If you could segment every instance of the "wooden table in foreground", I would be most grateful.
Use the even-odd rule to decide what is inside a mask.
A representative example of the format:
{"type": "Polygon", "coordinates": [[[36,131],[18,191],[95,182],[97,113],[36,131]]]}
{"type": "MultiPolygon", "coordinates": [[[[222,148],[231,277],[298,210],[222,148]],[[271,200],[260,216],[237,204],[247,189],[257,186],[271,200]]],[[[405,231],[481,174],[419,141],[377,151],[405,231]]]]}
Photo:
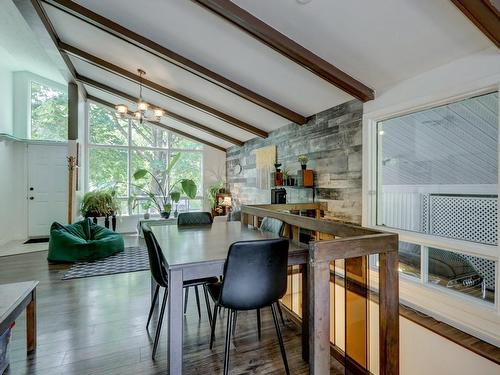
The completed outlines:
{"type": "MultiPolygon", "coordinates": [[[[183,281],[200,278],[222,275],[224,263],[226,259],[229,246],[236,241],[279,238],[276,234],[262,232],[242,227],[241,222],[215,222],[211,226],[203,227],[195,227],[159,226],[151,228],[162,250],[168,265],[169,278],[167,327],[168,331],[167,346],[168,350],[167,359],[170,375],[182,374],[183,358],[183,281]]],[[[302,264],[306,262],[308,250],[291,243],[289,254],[289,265],[302,264]]]]}
{"type": "Polygon", "coordinates": [[[27,353],[35,352],[36,346],[36,289],[38,281],[23,282],[0,285],[0,335],[4,333],[26,308],[27,343],[27,353]]]}

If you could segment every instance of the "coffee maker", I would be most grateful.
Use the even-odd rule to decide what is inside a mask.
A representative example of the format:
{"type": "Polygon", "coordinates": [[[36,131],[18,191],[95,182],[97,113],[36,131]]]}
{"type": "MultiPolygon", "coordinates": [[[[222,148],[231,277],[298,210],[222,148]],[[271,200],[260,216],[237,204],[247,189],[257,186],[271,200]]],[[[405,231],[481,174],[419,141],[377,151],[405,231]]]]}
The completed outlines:
{"type": "Polygon", "coordinates": [[[287,193],[285,188],[277,188],[275,189],[271,189],[271,204],[286,204],[286,195],[287,193]]]}

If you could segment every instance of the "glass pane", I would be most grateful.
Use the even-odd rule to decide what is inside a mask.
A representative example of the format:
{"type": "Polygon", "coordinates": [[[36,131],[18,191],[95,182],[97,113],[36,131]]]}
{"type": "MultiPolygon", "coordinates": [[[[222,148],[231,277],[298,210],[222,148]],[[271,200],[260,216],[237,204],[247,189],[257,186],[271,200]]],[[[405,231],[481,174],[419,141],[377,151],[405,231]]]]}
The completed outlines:
{"type": "MultiPolygon", "coordinates": [[[[195,183],[197,187],[197,195],[202,196],[202,153],[200,152],[181,152],[181,156],[180,158],[172,169],[171,175],[171,179],[173,184],[182,179],[192,179],[195,183]]],[[[172,153],[171,156],[172,157],[178,153],[172,153]]]]}
{"type": "Polygon", "coordinates": [[[399,244],[399,272],[406,275],[415,277],[420,279],[421,271],[421,246],[419,245],[409,243],[400,241],[399,244]]]}
{"type": "Polygon", "coordinates": [[[132,170],[132,177],[136,171],[140,169],[146,169],[149,173],[144,178],[137,180],[132,180],[133,185],[132,190],[136,195],[145,196],[150,192],[157,196],[162,196],[166,188],[166,182],[167,160],[168,154],[167,150],[132,150],[131,172],[132,170]]]}
{"type": "Polygon", "coordinates": [[[68,100],[67,93],[32,81],[31,86],[31,139],[58,141],[66,141],[68,138],[68,100]]]}
{"type": "Polygon", "coordinates": [[[498,93],[495,92],[395,118],[378,123],[379,167],[379,187],[378,224],[400,229],[493,245],[497,244],[498,136],[498,93]]]}
{"type": "Polygon", "coordinates": [[[133,207],[132,212],[132,214],[140,214],[149,213],[152,215],[158,215],[159,213],[158,208],[153,204],[149,201],[145,199],[141,199],[139,198],[136,203],[135,207],[133,207]]]}
{"type": "Polygon", "coordinates": [[[141,147],[164,148],[168,148],[168,131],[156,126],[146,123],[141,124],[136,120],[131,121],[132,139],[132,145],[141,147]]]}
{"type": "Polygon", "coordinates": [[[116,112],[109,108],[99,105],[93,103],[89,103],[89,143],[93,144],[114,145],[128,145],[128,119],[121,119],[116,112]]]}
{"type": "Polygon", "coordinates": [[[458,292],[463,293],[493,303],[495,292],[495,272],[496,265],[494,261],[435,248],[429,248],[429,258],[428,265],[429,271],[428,282],[458,292]]]}
{"type": "Polygon", "coordinates": [[[178,135],[174,133],[171,133],[171,148],[186,149],[202,149],[203,145],[201,144],[186,138],[178,135]]]}
{"type": "Polygon", "coordinates": [[[89,190],[116,187],[119,196],[127,196],[128,170],[128,151],[123,149],[101,148],[95,148],[89,147],[89,190]]]}

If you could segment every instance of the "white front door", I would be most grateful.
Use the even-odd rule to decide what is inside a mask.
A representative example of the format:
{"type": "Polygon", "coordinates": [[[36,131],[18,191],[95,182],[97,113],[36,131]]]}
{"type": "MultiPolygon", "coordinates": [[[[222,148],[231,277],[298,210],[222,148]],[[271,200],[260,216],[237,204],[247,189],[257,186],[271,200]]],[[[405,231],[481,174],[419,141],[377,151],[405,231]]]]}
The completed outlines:
{"type": "Polygon", "coordinates": [[[66,223],[67,219],[68,185],[68,175],[67,160],[68,148],[66,144],[60,145],[43,145],[29,144],[28,150],[28,237],[35,237],[48,236],[51,224],[55,221],[66,223]]]}

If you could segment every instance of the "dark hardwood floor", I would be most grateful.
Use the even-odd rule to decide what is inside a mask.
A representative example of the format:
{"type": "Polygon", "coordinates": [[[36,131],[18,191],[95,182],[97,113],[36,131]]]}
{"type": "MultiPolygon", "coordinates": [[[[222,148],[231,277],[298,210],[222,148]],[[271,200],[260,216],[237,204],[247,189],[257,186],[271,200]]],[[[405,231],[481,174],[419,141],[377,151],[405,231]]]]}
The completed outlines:
{"type": "MultiPolygon", "coordinates": [[[[38,323],[38,343],[36,352],[27,358],[24,313],[16,323],[11,344],[11,365],[8,374],[84,375],[88,374],[119,375],[138,374],[166,374],[166,331],[163,331],[156,362],[151,360],[151,351],[157,316],[155,312],[150,333],[145,330],[149,302],[149,272],[140,272],[62,281],[61,277],[67,266],[49,265],[46,260],[47,251],[0,257],[0,283],[34,280],[40,281],[37,293],[38,323]]],[[[255,312],[239,313],[236,334],[231,352],[231,374],[283,374],[284,370],[270,311],[263,312],[263,333],[260,342],[257,337],[255,312]]],[[[202,320],[198,319],[195,302],[194,293],[191,292],[184,336],[185,354],[185,374],[213,374],[222,373],[225,324],[225,316],[218,321],[217,334],[216,344],[213,351],[208,348],[209,328],[205,307],[202,303],[202,320]]],[[[290,367],[292,374],[308,374],[307,364],[301,359],[300,330],[289,320],[283,332],[290,367]]],[[[332,374],[343,374],[343,368],[332,360],[332,374]]]]}

